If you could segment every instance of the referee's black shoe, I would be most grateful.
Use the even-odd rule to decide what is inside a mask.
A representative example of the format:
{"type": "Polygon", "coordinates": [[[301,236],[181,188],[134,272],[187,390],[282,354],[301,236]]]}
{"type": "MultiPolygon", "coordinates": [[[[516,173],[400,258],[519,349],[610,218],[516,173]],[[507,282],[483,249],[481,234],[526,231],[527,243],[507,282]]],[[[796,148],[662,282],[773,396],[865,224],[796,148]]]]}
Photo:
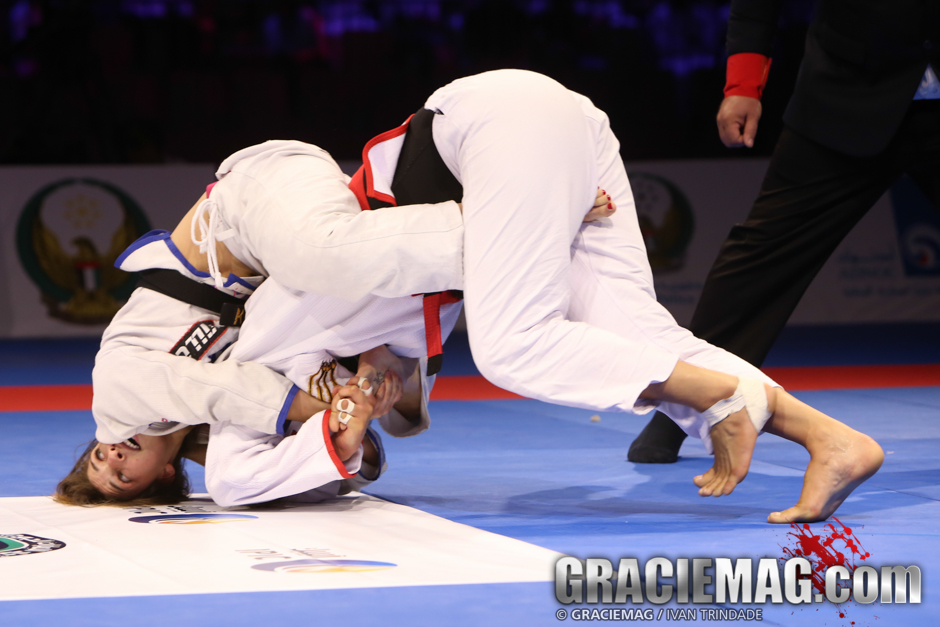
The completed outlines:
{"type": "Polygon", "coordinates": [[[664,414],[657,411],[654,416],[630,446],[627,457],[628,461],[635,463],[675,463],[682,444],[686,437],[686,433],[664,414]]]}

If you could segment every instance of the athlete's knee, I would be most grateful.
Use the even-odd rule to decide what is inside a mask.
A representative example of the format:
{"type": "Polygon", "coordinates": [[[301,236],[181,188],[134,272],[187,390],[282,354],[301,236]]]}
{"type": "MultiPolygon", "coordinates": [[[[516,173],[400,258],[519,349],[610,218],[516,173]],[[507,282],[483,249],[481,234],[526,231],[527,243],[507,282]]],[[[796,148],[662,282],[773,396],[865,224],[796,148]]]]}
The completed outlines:
{"type": "Polygon", "coordinates": [[[504,388],[508,386],[509,375],[513,370],[511,362],[499,356],[485,350],[472,350],[475,363],[483,377],[492,383],[496,385],[504,388]]]}
{"type": "Polygon", "coordinates": [[[524,365],[526,351],[518,346],[512,337],[491,339],[486,337],[477,339],[471,331],[470,338],[471,351],[475,363],[480,372],[488,381],[507,390],[513,386],[514,377],[520,370],[520,366],[524,365]]]}

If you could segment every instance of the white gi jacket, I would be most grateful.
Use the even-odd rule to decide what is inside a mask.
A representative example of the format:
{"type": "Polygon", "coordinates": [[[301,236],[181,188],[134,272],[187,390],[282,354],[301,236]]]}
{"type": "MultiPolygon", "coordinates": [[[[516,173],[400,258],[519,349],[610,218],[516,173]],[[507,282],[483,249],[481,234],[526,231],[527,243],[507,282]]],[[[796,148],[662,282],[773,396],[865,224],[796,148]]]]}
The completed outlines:
{"type": "MultiPolygon", "coordinates": [[[[462,219],[456,202],[412,206],[377,212],[363,212],[347,186],[348,179],[324,150],[297,141],[273,141],[239,151],[224,161],[217,172],[218,181],[207,198],[211,229],[236,257],[264,277],[271,273],[293,288],[324,293],[354,301],[369,293],[397,296],[462,287],[462,219]]],[[[297,389],[286,379],[255,365],[231,361],[212,363],[235,340],[236,328],[219,329],[217,315],[146,289],[137,289],[104,333],[93,376],[95,392],[92,410],[98,426],[96,436],[103,443],[115,443],[139,433],[164,434],[190,424],[230,420],[265,433],[282,433],[284,419],[297,389]],[[198,359],[178,358],[170,352],[187,339],[199,354],[198,359]]],[[[231,276],[223,281],[195,269],[183,258],[165,232],[153,232],[132,245],[116,264],[127,271],[164,267],[231,293],[246,294],[261,280],[243,281],[231,276]]]]}
{"type": "MultiPolygon", "coordinates": [[[[233,360],[264,365],[287,376],[295,385],[324,400],[334,383],[342,385],[353,374],[333,362],[335,356],[355,355],[385,343],[398,356],[419,357],[422,394],[420,421],[414,425],[394,410],[378,420],[385,431],[398,437],[416,435],[429,427],[428,401],[435,377],[426,375],[426,353],[422,299],[416,296],[391,299],[370,296],[355,302],[291,290],[271,280],[264,283],[247,303],[246,321],[241,330],[241,338],[228,357],[233,360]]],[[[322,500],[336,495],[340,489],[356,489],[376,478],[384,465],[384,452],[378,468],[360,469],[361,452],[344,464],[335,456],[330,439],[327,412],[322,412],[299,427],[288,426],[286,433],[297,432],[291,437],[267,434],[243,425],[220,423],[211,425],[206,464],[206,485],[215,502],[226,506],[256,503],[304,493],[304,500],[322,500]]],[[[442,337],[449,335],[460,312],[459,302],[441,307],[442,337]]],[[[370,436],[381,454],[381,442],[373,432],[370,436]]]]}
{"type": "MultiPolygon", "coordinates": [[[[260,365],[218,360],[237,338],[238,328],[217,326],[218,315],[148,289],[138,287],[105,330],[93,373],[94,394],[92,409],[97,424],[96,439],[105,443],[119,442],[136,434],[162,435],[190,425],[232,418],[265,432],[280,432],[296,389],[287,379],[260,365]]],[[[172,269],[193,280],[212,284],[211,277],[193,268],[179,252],[166,231],[153,231],[134,243],[117,261],[117,267],[131,272],[152,268],[172,269]]],[[[252,279],[235,279],[223,291],[235,295],[251,293],[261,277],[252,279]]]]}
{"type": "Polygon", "coordinates": [[[376,468],[363,462],[361,447],[355,455],[344,463],[336,455],[330,438],[328,426],[330,409],[319,413],[302,424],[288,422],[286,435],[270,435],[229,423],[215,423],[210,429],[206,463],[205,481],[210,495],[216,503],[225,507],[260,503],[286,497],[307,502],[321,501],[361,488],[378,479],[386,467],[384,450],[379,435],[370,427],[366,434],[378,451],[380,459],[376,468]]]}

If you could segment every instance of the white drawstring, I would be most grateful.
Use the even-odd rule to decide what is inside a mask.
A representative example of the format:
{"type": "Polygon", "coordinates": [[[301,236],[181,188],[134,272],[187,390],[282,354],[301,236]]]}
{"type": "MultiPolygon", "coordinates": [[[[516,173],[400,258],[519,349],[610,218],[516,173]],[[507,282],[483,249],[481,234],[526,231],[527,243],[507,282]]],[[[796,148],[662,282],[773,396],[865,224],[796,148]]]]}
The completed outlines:
{"type": "Polygon", "coordinates": [[[221,223],[217,204],[207,198],[197,206],[191,224],[191,238],[193,243],[199,246],[200,252],[206,254],[210,276],[214,279],[215,287],[220,289],[224,287],[225,280],[220,273],[218,262],[217,242],[228,240],[235,235],[234,230],[230,228],[224,231],[218,232],[221,223]],[[197,224],[203,236],[197,237],[197,224]],[[207,211],[209,215],[206,225],[206,215],[207,211]]]}

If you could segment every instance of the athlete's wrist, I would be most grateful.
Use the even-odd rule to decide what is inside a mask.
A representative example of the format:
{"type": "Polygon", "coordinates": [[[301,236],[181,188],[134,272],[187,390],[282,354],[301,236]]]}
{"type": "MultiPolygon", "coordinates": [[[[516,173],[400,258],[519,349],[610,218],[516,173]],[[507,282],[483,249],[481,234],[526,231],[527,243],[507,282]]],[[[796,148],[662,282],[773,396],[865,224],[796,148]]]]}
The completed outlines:
{"type": "Polygon", "coordinates": [[[295,396],[289,409],[286,418],[288,421],[305,422],[311,417],[320,412],[330,408],[330,405],[315,398],[300,389],[295,396]]]}

